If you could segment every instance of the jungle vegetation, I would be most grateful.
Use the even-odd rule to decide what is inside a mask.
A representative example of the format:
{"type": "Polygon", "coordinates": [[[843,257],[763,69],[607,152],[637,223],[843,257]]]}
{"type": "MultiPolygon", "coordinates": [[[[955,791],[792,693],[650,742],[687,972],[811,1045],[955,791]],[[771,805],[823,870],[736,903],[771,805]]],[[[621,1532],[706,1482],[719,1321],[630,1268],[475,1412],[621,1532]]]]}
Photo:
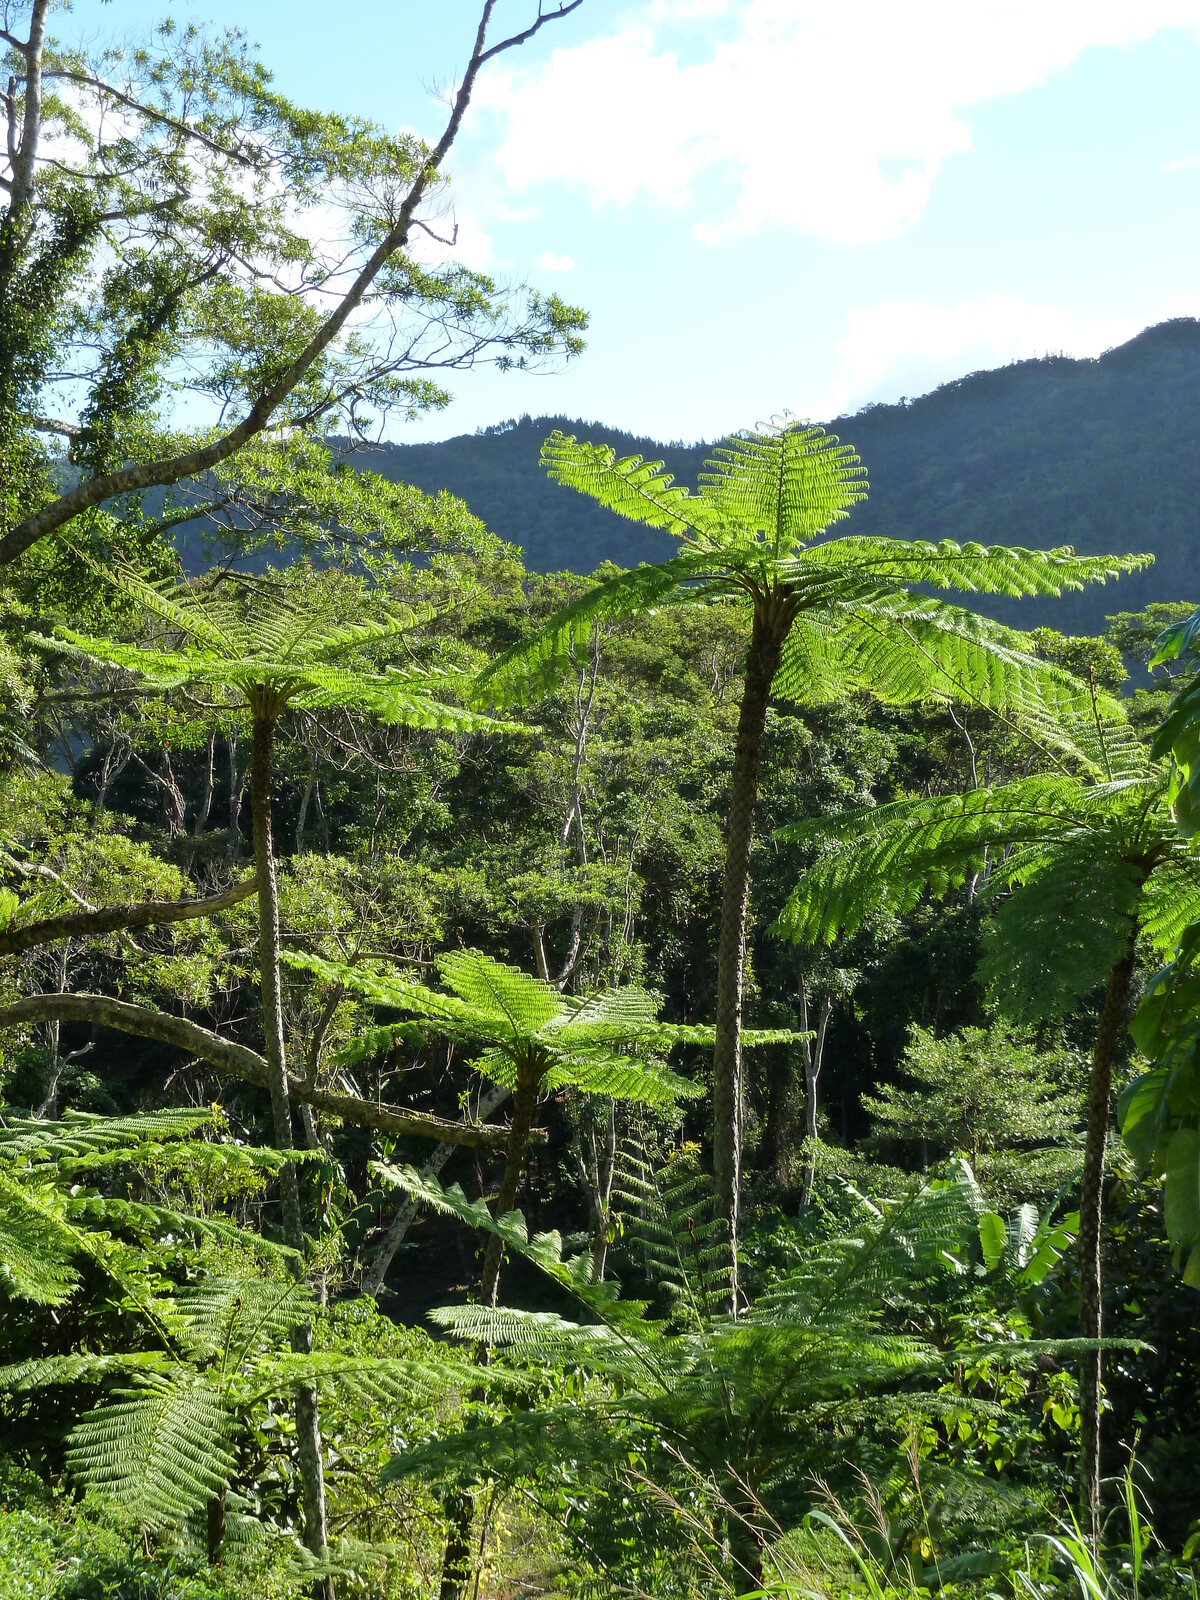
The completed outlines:
{"type": "Polygon", "coordinates": [[[582,350],[583,311],[417,255],[478,70],[575,7],[543,6],[506,38],[487,3],[437,145],[288,103],[241,37],[167,26],[131,53],[57,41],[47,0],[2,8],[9,68],[0,273],[0,1592],[46,1600],[232,1600],[232,1596],[901,1596],[1154,1596],[1195,1591],[1200,1437],[1200,976],[1200,618],[1183,595],[1117,610],[1148,555],[950,524],[912,538],[864,522],[872,457],[860,440],[784,416],[713,445],[685,485],[639,452],[549,429],[540,462],[563,521],[596,506],[659,539],[653,563],[539,574],[459,499],[372,474],[347,450],[389,419],[443,404],[445,373],[479,361],[552,367],[582,350]],[[1051,630],[1037,606],[1087,594],[1109,620],[1090,635],[1051,630]],[[304,210],[341,206],[350,255],[314,244],[304,210]]]}

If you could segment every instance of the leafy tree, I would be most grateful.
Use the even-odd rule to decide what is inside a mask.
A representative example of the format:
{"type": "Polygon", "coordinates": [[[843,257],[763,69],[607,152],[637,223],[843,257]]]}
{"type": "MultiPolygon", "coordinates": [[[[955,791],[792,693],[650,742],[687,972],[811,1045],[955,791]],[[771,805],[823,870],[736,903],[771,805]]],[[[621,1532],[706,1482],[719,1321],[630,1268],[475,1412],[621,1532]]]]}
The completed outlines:
{"type": "MultiPolygon", "coordinates": [[[[797,942],[816,941],[851,931],[880,907],[901,915],[928,891],[939,897],[968,882],[995,908],[979,973],[1004,1013],[1019,1022],[1064,1017],[1104,983],[1105,995],[1092,1050],[1080,1208],[1080,1331],[1093,1341],[1101,1335],[1101,1239],[1105,1153],[1111,1114],[1112,1082],[1139,936],[1166,950],[1200,908],[1200,859],[1172,827],[1163,775],[1135,742],[1100,721],[1094,755],[1105,763],[1092,782],[1065,772],[1035,775],[994,789],[978,788],[959,795],[904,800],[845,816],[797,823],[788,833],[822,850],[794,891],[779,921],[782,931],[797,942]]],[[[1098,1349],[1084,1358],[1080,1488],[1084,1512],[1094,1536],[1099,1537],[1101,1357],[1098,1349]]]]}
{"type": "Polygon", "coordinates": [[[900,1068],[905,1084],[886,1083],[861,1102],[873,1121],[867,1149],[874,1157],[894,1153],[896,1145],[925,1169],[956,1154],[964,1155],[991,1195],[1008,1204],[1022,1197],[1045,1200],[1076,1174],[1079,1162],[1071,1140],[1078,1123],[1079,1091],[1084,1069],[1078,1054],[1063,1047],[1042,1050],[1001,1022],[985,1028],[967,1028],[940,1038],[933,1030],[913,1027],[900,1068]]]}
{"type": "Polygon", "coordinates": [[[52,0],[28,0],[6,12],[8,135],[0,235],[0,451],[5,465],[0,564],[12,563],[59,527],[120,539],[158,509],[145,494],[183,484],[163,522],[188,521],[189,501],[222,500],[221,469],[244,449],[296,431],[329,434],[338,415],[357,433],[391,411],[412,415],[449,399],[431,372],[491,359],[518,367],[578,352],[586,318],[556,297],[533,294],[516,307],[489,277],[458,267],[423,267],[413,252],[414,232],[429,232],[445,166],[482,67],[582,3],[564,0],[509,37],[493,38],[494,0],[482,5],[474,42],[437,144],[289,103],[237,33],[217,38],[167,22],[144,44],[129,51],[58,43],[47,31],[52,0]],[[210,425],[174,431],[162,420],[162,400],[183,367],[210,425]],[[341,238],[317,244],[305,223],[318,204],[341,213],[341,238]],[[40,441],[66,437],[73,469],[64,484],[40,441]]]}
{"type": "Polygon", "coordinates": [[[1054,594],[1143,566],[1138,557],[1078,557],[1068,549],[1037,551],[880,538],[819,538],[867,494],[863,469],[853,451],[822,430],[787,422],[775,429],[732,436],[708,459],[695,495],[637,456],[618,461],[612,449],[553,434],[543,447],[543,462],[552,477],[628,518],[674,535],[685,547],[675,559],[611,578],[559,613],[527,640],[500,655],[480,676],[479,694],[498,703],[537,691],[602,617],[645,612],[672,600],[732,597],[749,606],[753,615],[731,780],[718,957],[713,1083],[715,1204],[730,1237],[735,1262],[741,1162],[742,1077],[739,1045],[753,825],[768,701],[773,691],[786,698],[820,703],[862,689],[896,704],[955,699],[982,702],[1018,724],[1036,723],[1045,739],[1062,738],[1055,710],[1087,703],[1085,693],[1068,673],[1032,655],[1021,636],[922,592],[918,586],[1017,596],[1054,594]]]}

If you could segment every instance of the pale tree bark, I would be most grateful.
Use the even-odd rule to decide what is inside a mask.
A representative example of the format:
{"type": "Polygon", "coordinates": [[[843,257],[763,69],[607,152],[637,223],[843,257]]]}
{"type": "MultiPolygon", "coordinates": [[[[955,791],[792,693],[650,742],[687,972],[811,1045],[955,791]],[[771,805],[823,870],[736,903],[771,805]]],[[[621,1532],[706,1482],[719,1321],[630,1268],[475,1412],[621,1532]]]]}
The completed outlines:
{"type": "Polygon", "coordinates": [[[16,84],[11,79],[4,99],[7,122],[7,145],[11,174],[8,208],[3,232],[17,232],[24,224],[24,213],[32,203],[42,117],[42,74],[46,24],[51,0],[32,0],[29,37],[23,42],[6,35],[7,41],[19,51],[25,62],[25,89],[22,115],[18,120],[16,102],[16,84]]]}
{"type": "Polygon", "coordinates": [[[229,835],[226,855],[231,863],[238,861],[241,855],[241,812],[246,783],[246,773],[238,764],[238,749],[239,741],[236,729],[231,729],[228,739],[229,779],[229,835]]]}
{"type": "Polygon", "coordinates": [[[200,803],[197,808],[192,831],[194,836],[200,836],[207,825],[214,797],[216,734],[215,730],[210,732],[206,745],[204,781],[200,803]]]}
{"type": "Polygon", "coordinates": [[[737,1249],[742,1153],[742,1075],[741,1022],[751,855],[765,724],[771,686],[780,661],[783,645],[795,615],[795,603],[787,596],[756,597],[730,788],[730,805],[718,951],[717,997],[713,1067],[713,1150],[715,1219],[723,1228],[729,1249],[731,1275],[728,1311],[737,1316],[737,1249]]]}
{"type": "MultiPolygon", "coordinates": [[[[818,1094],[827,1030],[833,1006],[833,996],[828,992],[822,998],[815,1038],[805,1038],[801,1051],[805,1072],[805,1138],[806,1142],[805,1173],[800,1203],[807,1205],[811,1202],[815,1182],[818,1115],[818,1094]]],[[[807,987],[802,981],[802,1029],[808,1035],[809,1025],[807,987]]]]}
{"type": "MultiPolygon", "coordinates": [[[[590,661],[581,672],[575,695],[575,716],[569,727],[573,742],[571,787],[560,833],[559,848],[564,858],[569,854],[573,836],[575,858],[580,868],[588,865],[587,845],[582,806],[582,772],[600,663],[601,634],[598,628],[593,631],[590,661]]],[[[572,907],[570,933],[567,951],[557,973],[551,974],[545,943],[545,924],[540,922],[534,929],[535,960],[539,975],[560,990],[564,988],[575,970],[582,952],[583,905],[578,902],[572,907]]]]}

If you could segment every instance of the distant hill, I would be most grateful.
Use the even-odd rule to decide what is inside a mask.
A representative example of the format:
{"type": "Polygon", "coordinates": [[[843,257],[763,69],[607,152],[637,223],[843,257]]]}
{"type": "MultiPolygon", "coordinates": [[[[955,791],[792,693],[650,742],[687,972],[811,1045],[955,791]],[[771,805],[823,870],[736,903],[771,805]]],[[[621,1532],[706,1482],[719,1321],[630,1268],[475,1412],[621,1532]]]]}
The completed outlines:
{"type": "MultiPolygon", "coordinates": [[[[1095,629],[1109,611],[1135,609],[1153,599],[1200,599],[1200,321],[1179,319],[1155,326],[1097,359],[1045,358],[973,374],[905,404],[872,406],[828,425],[858,449],[869,471],[871,494],[839,531],[886,531],[900,535],[1046,546],[1070,543],[1082,552],[1149,550],[1158,558],[1150,571],[1109,588],[1036,605],[1036,620],[1077,632],[1095,629]]],[[[533,570],[590,572],[605,559],[627,566],[669,555],[673,541],[620,519],[547,481],[537,465],[540,442],[554,428],[665,462],[680,480],[693,485],[707,446],[667,445],[575,419],[527,418],[435,444],[379,447],[354,458],[384,475],[460,495],[495,533],[521,546],[533,570]]],[[[1034,607],[1000,605],[991,608],[1007,620],[1032,622],[1034,607]]]]}

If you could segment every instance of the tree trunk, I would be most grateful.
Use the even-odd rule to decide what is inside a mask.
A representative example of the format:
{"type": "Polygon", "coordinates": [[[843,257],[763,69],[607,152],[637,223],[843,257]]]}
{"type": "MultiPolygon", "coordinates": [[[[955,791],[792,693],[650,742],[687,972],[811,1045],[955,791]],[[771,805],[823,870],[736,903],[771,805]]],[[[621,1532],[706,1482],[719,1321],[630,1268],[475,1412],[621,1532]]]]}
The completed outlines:
{"type": "MultiPolygon", "coordinates": [[[[497,1220],[514,1209],[518,1187],[527,1154],[538,1089],[542,1076],[540,1063],[532,1060],[519,1063],[517,1084],[513,1097],[513,1112],[504,1172],[494,1214],[497,1220]]],[[[444,1503],[447,1527],[439,1600],[461,1600],[470,1576],[473,1552],[473,1498],[464,1490],[449,1495],[444,1503]]],[[[480,1303],[488,1307],[496,1304],[503,1251],[503,1241],[495,1235],[489,1237],[480,1283],[480,1303]]],[[[472,1394],[472,1400],[482,1399],[482,1393],[477,1390],[472,1394]]]]}
{"type": "MultiPolygon", "coordinates": [[[[1135,957],[1135,938],[1131,938],[1127,949],[1108,975],[1106,994],[1093,1051],[1088,1100],[1085,1150],[1080,1203],[1079,1246],[1080,1278],[1080,1335],[1087,1340],[1102,1337],[1101,1239],[1105,1154],[1110,1120],[1112,1075],[1123,1031],[1124,1014],[1135,957]]],[[[1080,1456],[1080,1503],[1082,1527],[1090,1534],[1094,1548],[1099,1548],[1101,1496],[1101,1411],[1102,1357],[1099,1351],[1081,1356],[1079,1374],[1081,1425],[1080,1456]]]]}
{"type": "Polygon", "coordinates": [[[193,823],[193,836],[199,836],[207,825],[215,792],[215,757],[217,736],[215,730],[210,733],[207,741],[202,795],[193,823]]]}
{"type": "Polygon", "coordinates": [[[221,1549],[226,1527],[226,1491],[224,1486],[219,1493],[208,1500],[206,1511],[206,1537],[207,1557],[210,1567],[220,1563],[221,1549]]]}
{"type": "Polygon", "coordinates": [[[713,1149],[715,1218],[724,1227],[729,1244],[731,1273],[729,1311],[737,1315],[737,1238],[740,1184],[742,1116],[741,1016],[751,849],[765,722],[770,690],[793,613],[787,602],[764,598],[756,602],[740,712],[732,776],[718,956],[717,996],[713,1072],[713,1149]]]}
{"type": "MultiPolygon", "coordinates": [[[[259,950],[264,1039],[276,1147],[291,1152],[294,1142],[283,1027],[278,889],[273,851],[271,793],[276,708],[265,696],[253,705],[251,768],[251,802],[259,909],[259,950]]],[[[300,1385],[294,1391],[305,1544],[316,1558],[324,1559],[327,1552],[326,1507],[317,1394],[313,1385],[300,1385]]],[[[304,1242],[296,1167],[290,1163],[281,1170],[280,1183],[286,1243],[302,1255],[304,1242]]],[[[312,1349],[312,1323],[307,1318],[290,1332],[294,1352],[307,1355],[312,1349]]],[[[332,1600],[332,1580],[326,1580],[325,1590],[332,1600]]],[[[296,1260],[296,1273],[303,1272],[302,1259],[296,1260]]]]}
{"type": "MultiPolygon", "coordinates": [[[[526,1160],[541,1073],[540,1064],[535,1062],[522,1062],[518,1070],[518,1081],[513,1097],[513,1109],[504,1171],[495,1210],[497,1220],[514,1209],[521,1176],[526,1160]]],[[[504,1242],[497,1236],[491,1235],[485,1255],[480,1288],[480,1303],[491,1307],[496,1304],[504,1242]]]]}
{"type": "MultiPolygon", "coordinates": [[[[805,1041],[804,1050],[806,1100],[805,1105],[805,1175],[800,1203],[807,1205],[811,1202],[816,1177],[818,1109],[818,1092],[825,1041],[833,1003],[832,995],[827,994],[823,999],[815,1040],[805,1041]]],[[[807,1029],[807,1004],[803,1026],[807,1029]]]]}

